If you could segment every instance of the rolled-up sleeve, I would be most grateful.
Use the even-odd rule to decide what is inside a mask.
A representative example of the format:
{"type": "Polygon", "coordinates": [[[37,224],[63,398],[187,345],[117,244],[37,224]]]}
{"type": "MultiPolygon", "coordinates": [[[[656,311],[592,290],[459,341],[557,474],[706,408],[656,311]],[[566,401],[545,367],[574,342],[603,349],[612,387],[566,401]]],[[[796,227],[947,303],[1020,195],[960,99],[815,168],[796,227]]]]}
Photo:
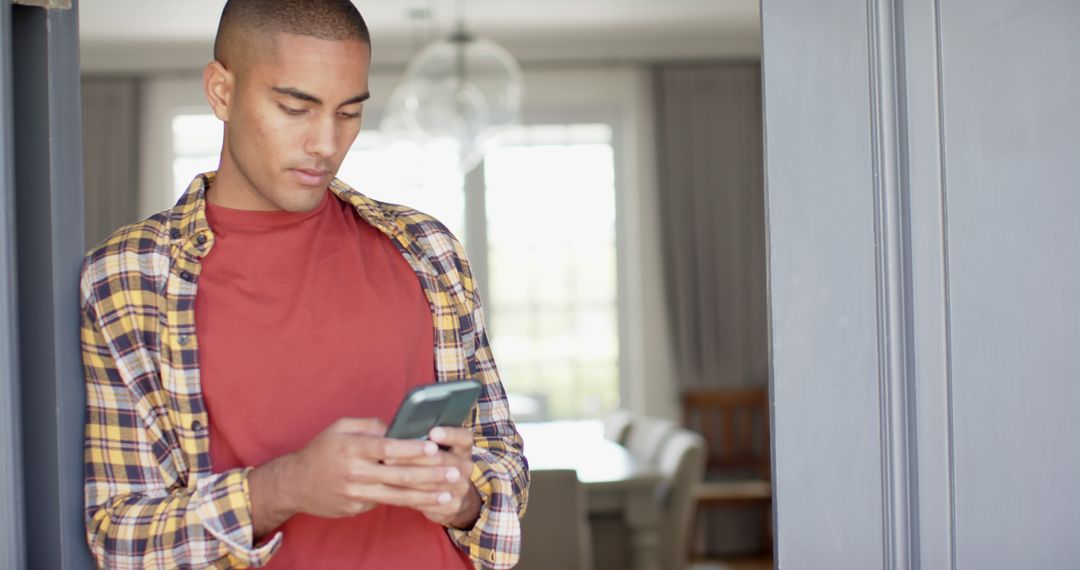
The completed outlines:
{"type": "Polygon", "coordinates": [[[239,469],[200,478],[195,485],[181,486],[176,479],[172,456],[159,426],[146,418],[148,404],[139,400],[118,371],[116,350],[107,342],[99,326],[93,301],[84,296],[81,336],[87,398],[84,457],[85,522],[88,545],[98,565],[105,568],[215,568],[258,567],[266,564],[281,542],[280,534],[261,546],[254,545],[246,469],[239,469]]]}
{"type": "Polygon", "coordinates": [[[482,383],[483,391],[476,407],[471,426],[474,432],[473,470],[472,479],[483,501],[479,518],[471,530],[449,529],[451,538],[472,557],[477,566],[497,569],[512,568],[519,559],[521,544],[520,520],[525,511],[528,494],[529,470],[523,451],[523,443],[512,421],[506,396],[487,338],[479,294],[470,286],[472,303],[469,326],[462,333],[471,375],[482,383]]]}

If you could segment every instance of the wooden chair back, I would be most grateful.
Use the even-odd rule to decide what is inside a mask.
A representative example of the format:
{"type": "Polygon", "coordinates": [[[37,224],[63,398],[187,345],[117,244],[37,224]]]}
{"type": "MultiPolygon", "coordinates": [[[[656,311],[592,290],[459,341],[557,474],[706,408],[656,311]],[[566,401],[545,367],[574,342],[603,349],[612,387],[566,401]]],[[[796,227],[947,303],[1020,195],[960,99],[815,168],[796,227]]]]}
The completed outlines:
{"type": "Polygon", "coordinates": [[[685,392],[682,398],[683,425],[701,434],[705,439],[707,447],[707,471],[710,476],[720,473],[731,473],[754,476],[766,480],[770,479],[768,394],[765,388],[744,388],[740,389],[698,389],[685,392]]]}

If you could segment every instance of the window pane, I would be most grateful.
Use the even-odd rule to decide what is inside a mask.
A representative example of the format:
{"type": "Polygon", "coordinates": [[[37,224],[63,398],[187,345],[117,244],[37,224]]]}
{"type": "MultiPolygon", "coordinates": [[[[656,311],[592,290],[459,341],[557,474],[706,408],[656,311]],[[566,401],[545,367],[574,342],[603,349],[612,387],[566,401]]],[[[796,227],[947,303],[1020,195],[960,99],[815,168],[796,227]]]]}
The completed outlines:
{"type": "Polygon", "coordinates": [[[376,131],[362,131],[339,169],[338,177],[361,193],[378,200],[408,206],[433,216],[446,225],[455,236],[464,241],[464,200],[463,181],[458,171],[456,150],[451,144],[438,142],[422,144],[393,140],[376,131]]]}
{"type": "Polygon", "coordinates": [[[172,173],[173,177],[174,201],[184,193],[197,174],[218,169],[221,148],[223,127],[221,121],[211,114],[182,114],[174,117],[171,125],[173,153],[172,173]]]}
{"type": "Polygon", "coordinates": [[[507,391],[545,401],[549,418],[577,418],[597,415],[618,406],[618,336],[616,315],[614,165],[610,126],[600,125],[546,125],[521,128],[503,137],[503,146],[490,150],[485,159],[486,208],[489,249],[489,286],[487,310],[493,345],[507,391]]]}

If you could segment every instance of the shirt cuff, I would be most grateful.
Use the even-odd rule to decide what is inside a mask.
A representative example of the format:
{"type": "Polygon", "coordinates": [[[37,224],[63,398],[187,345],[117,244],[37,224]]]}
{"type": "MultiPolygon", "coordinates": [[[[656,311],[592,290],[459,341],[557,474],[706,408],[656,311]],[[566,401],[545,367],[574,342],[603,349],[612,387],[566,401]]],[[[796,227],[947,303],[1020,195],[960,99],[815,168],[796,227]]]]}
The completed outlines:
{"type": "Polygon", "coordinates": [[[250,567],[263,567],[278,549],[282,541],[282,533],[278,532],[272,539],[259,547],[254,547],[254,531],[248,483],[249,468],[231,470],[221,474],[201,479],[198,483],[198,489],[192,499],[189,511],[194,512],[208,533],[220,542],[226,555],[240,564],[250,567]]]}
{"type": "Polygon", "coordinates": [[[511,482],[506,478],[499,475],[496,469],[492,467],[497,461],[489,451],[474,449],[474,467],[470,477],[482,500],[479,517],[471,529],[465,530],[447,528],[447,532],[455,544],[470,556],[477,567],[500,569],[512,568],[518,562],[520,550],[520,522],[517,505],[517,495],[511,482]]]}

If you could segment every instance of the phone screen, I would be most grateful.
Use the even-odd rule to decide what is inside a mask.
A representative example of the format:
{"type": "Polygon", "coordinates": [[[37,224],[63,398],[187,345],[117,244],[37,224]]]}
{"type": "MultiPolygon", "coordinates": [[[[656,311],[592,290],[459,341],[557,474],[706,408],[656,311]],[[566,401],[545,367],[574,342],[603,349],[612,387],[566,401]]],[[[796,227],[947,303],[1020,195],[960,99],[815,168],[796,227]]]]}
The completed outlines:
{"type": "Polygon", "coordinates": [[[481,391],[481,384],[474,380],[459,381],[424,385],[413,389],[404,398],[387,432],[387,437],[402,439],[426,439],[430,430],[437,426],[460,427],[466,420],[481,391]]]}

